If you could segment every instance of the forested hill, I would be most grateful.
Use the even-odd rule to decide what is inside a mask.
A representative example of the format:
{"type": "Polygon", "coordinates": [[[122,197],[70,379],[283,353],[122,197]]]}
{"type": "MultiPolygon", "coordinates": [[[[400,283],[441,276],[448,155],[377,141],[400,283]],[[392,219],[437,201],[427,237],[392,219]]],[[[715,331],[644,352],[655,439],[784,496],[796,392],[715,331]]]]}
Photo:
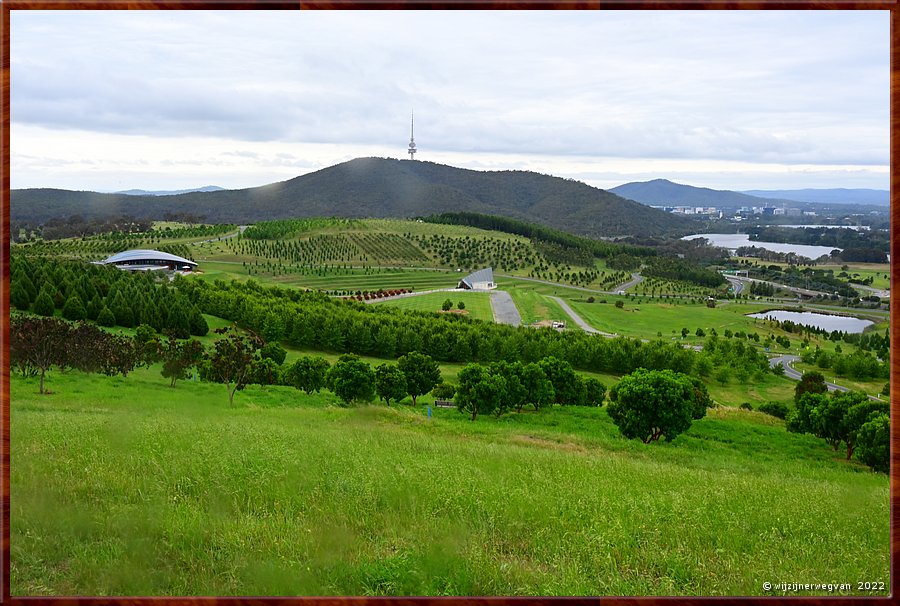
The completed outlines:
{"type": "Polygon", "coordinates": [[[162,197],[96,193],[46,189],[12,190],[11,195],[11,219],[14,224],[38,224],[51,219],[79,214],[86,218],[126,214],[141,218],[160,218],[167,213],[186,213],[202,217],[208,222],[249,223],[278,218],[323,216],[404,218],[462,211],[496,215],[534,222],[584,236],[651,235],[665,233],[688,233],[697,227],[693,220],[668,214],[576,181],[525,171],[474,171],[429,162],[373,158],[359,158],[286,181],[249,189],[191,193],[162,197]]]}
{"type": "Polygon", "coordinates": [[[785,200],[763,198],[733,191],[696,187],[676,183],[663,179],[657,179],[645,182],[633,182],[611,188],[610,192],[634,201],[649,205],[694,206],[713,206],[721,208],[736,208],[747,206],[781,205],[785,200]]]}

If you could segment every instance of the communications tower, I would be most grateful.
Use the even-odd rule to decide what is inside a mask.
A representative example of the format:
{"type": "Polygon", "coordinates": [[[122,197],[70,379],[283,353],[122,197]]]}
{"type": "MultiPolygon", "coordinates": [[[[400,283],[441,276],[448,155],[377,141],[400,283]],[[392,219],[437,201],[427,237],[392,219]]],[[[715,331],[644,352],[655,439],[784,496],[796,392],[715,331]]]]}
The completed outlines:
{"type": "Polygon", "coordinates": [[[414,139],[414,117],[411,111],[411,136],[408,149],[408,152],[410,156],[410,160],[414,160],[414,155],[417,151],[416,146],[414,139]]]}

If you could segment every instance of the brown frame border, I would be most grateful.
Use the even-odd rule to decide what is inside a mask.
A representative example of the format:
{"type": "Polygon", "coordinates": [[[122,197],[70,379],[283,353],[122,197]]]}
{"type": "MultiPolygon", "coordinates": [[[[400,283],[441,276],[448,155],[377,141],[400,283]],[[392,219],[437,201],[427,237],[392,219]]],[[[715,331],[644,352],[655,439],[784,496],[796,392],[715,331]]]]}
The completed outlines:
{"type": "MultiPolygon", "coordinates": [[[[510,597],[409,598],[321,597],[296,598],[210,597],[135,597],[113,598],[79,597],[10,597],[10,514],[9,363],[10,129],[10,10],[162,10],[207,9],[230,10],[267,9],[309,10],[332,9],[472,9],[498,10],[547,9],[559,10],[592,9],[671,10],[675,9],[738,10],[890,10],[890,119],[891,257],[900,259],[900,203],[896,198],[900,183],[897,168],[900,145],[900,112],[897,107],[900,96],[900,0],[470,0],[318,0],[290,2],[283,0],[7,0],[0,6],[0,70],[1,108],[0,124],[2,167],[0,171],[0,506],[2,510],[2,532],[0,542],[0,601],[25,606],[137,605],[148,604],[170,606],[183,605],[245,604],[264,606],[288,604],[382,606],[399,604],[419,606],[445,604],[452,602],[493,606],[554,603],[577,604],[600,603],[627,606],[682,604],[694,605],[727,604],[738,601],[742,604],[760,605],[796,601],[811,605],[888,604],[897,593],[897,556],[900,551],[900,539],[898,535],[900,456],[900,360],[892,354],[890,367],[891,445],[890,499],[891,544],[890,595],[874,597],[709,597],[514,598],[510,597]]],[[[890,332],[892,353],[900,348],[900,316],[891,313],[890,332]]],[[[891,267],[891,310],[900,310],[900,285],[891,267]]]]}

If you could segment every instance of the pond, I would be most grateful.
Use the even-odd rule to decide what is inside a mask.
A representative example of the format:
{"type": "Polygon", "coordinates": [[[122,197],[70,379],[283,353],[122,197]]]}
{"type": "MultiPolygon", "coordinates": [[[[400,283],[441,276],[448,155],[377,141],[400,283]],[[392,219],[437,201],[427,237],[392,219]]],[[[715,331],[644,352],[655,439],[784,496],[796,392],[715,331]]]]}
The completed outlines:
{"type": "Polygon", "coordinates": [[[873,321],[847,316],[842,316],[811,312],[801,312],[782,310],[771,310],[764,312],[747,315],[751,317],[761,319],[773,319],[781,322],[789,320],[797,324],[823,329],[829,332],[837,330],[848,333],[861,333],[867,326],[872,325],[873,321]]]}
{"type": "Polygon", "coordinates": [[[842,250],[838,247],[833,247],[777,243],[760,241],[751,241],[748,234],[723,234],[711,233],[709,234],[696,234],[683,237],[682,239],[687,240],[699,238],[706,238],[711,245],[728,249],[733,253],[738,247],[752,246],[782,253],[792,253],[815,260],[823,255],[829,255],[833,249],[842,250]]]}

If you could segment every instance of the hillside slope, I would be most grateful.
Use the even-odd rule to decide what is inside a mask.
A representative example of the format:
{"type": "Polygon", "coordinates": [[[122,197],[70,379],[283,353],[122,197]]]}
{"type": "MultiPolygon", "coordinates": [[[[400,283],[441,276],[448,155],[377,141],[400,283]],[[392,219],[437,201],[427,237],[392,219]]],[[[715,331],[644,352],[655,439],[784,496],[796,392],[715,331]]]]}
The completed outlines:
{"type": "Polygon", "coordinates": [[[688,233],[697,227],[694,221],[662,212],[579,182],[525,171],[475,171],[427,162],[376,158],[359,158],[286,181],[249,189],[190,193],[165,197],[110,194],[44,189],[15,190],[10,193],[12,222],[40,223],[54,217],[67,217],[76,213],[86,217],[128,214],[142,218],[160,217],[166,212],[187,212],[205,217],[208,222],[250,223],[276,218],[325,216],[354,217],[413,217],[445,212],[469,211],[527,220],[585,236],[648,235],[666,232],[688,233]]]}

